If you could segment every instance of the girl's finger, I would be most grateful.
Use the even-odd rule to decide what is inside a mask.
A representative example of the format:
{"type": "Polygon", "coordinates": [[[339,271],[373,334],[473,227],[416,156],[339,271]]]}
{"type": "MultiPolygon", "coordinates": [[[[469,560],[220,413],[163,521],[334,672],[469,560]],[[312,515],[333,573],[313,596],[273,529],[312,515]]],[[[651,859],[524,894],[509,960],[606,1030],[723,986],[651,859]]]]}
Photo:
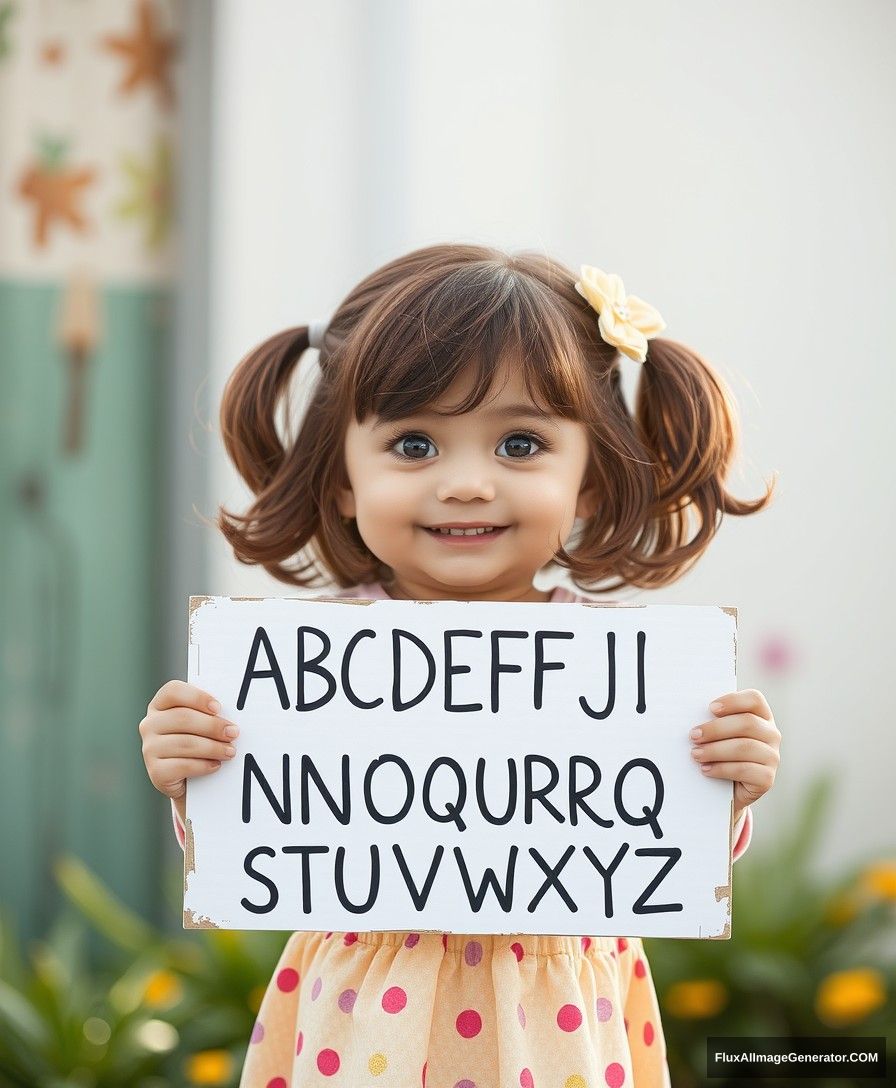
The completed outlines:
{"type": "Polygon", "coordinates": [[[167,734],[147,743],[146,748],[147,755],[158,760],[193,758],[221,761],[228,761],[236,756],[236,748],[228,742],[221,742],[190,734],[167,734]]]}
{"type": "Polygon", "coordinates": [[[689,734],[692,740],[706,741],[735,736],[751,737],[774,746],[779,743],[780,735],[773,721],[766,720],[753,713],[739,713],[701,723],[689,734]]]}
{"type": "Polygon", "coordinates": [[[172,680],[164,684],[159,690],[148,705],[148,712],[155,710],[165,710],[177,707],[190,707],[196,710],[208,713],[216,714],[220,712],[220,704],[212,695],[195,686],[179,680],[172,680]]]}
{"type": "Polygon", "coordinates": [[[182,795],[183,790],[183,783],[185,779],[212,774],[219,769],[222,764],[216,760],[194,759],[172,759],[163,763],[163,775],[155,775],[152,780],[157,789],[169,797],[182,795]]]}
{"type": "Polygon", "coordinates": [[[763,694],[755,689],[744,689],[740,691],[729,693],[714,700],[710,707],[710,711],[718,716],[723,716],[740,712],[750,712],[770,721],[774,719],[771,710],[763,694]],[[720,704],[717,708],[716,704],[720,704]]]}
{"type": "Polygon", "coordinates": [[[702,763],[699,768],[706,777],[728,780],[738,783],[760,786],[767,790],[774,781],[775,769],[768,765],[748,762],[729,762],[702,763]]]}
{"type": "Polygon", "coordinates": [[[158,735],[165,734],[191,734],[223,740],[230,739],[238,734],[239,730],[233,723],[224,718],[181,706],[163,711],[156,711],[153,717],[153,732],[158,735]],[[236,732],[227,733],[228,728],[236,732]]]}
{"type": "Polygon", "coordinates": [[[701,763],[716,762],[722,760],[747,762],[777,766],[780,758],[776,750],[763,742],[743,737],[698,744],[691,749],[692,758],[701,763]]]}

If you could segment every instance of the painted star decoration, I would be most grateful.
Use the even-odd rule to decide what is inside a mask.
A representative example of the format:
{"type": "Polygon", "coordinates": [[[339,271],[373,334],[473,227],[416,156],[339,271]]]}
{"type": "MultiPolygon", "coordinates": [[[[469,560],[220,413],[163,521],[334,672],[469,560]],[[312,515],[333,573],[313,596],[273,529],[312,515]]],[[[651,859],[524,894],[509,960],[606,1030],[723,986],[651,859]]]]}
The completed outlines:
{"type": "Polygon", "coordinates": [[[121,218],[141,220],[144,225],[144,242],[150,250],[158,249],[167,236],[170,228],[172,207],[172,155],[170,143],[162,137],[157,137],[154,148],[147,159],[141,161],[132,155],[122,155],[121,163],[130,191],[114,209],[121,218]]]}
{"type": "Polygon", "coordinates": [[[128,95],[144,83],[154,88],[163,107],[169,108],[173,105],[174,93],[171,75],[171,64],[177,49],[176,36],[163,34],[157,22],[157,16],[150,0],[138,0],[136,7],[136,26],[130,35],[108,35],[100,42],[104,48],[122,57],[127,65],[118,90],[119,95],[128,95]]]}
{"type": "Polygon", "coordinates": [[[65,163],[68,151],[66,141],[45,137],[40,140],[37,160],[25,169],[19,179],[17,194],[34,204],[35,214],[32,237],[35,248],[43,248],[47,245],[49,228],[56,220],[81,233],[87,232],[88,223],[79,206],[84,197],[84,189],[96,179],[96,173],[92,168],[71,169],[65,163]]]}

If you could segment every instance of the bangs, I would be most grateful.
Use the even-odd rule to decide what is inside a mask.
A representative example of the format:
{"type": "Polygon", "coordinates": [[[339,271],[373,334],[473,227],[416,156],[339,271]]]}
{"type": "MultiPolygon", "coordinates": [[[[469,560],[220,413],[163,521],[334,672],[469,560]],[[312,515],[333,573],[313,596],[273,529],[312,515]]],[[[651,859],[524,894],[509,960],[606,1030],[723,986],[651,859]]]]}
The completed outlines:
{"type": "Polygon", "coordinates": [[[386,300],[359,332],[354,375],[345,374],[358,423],[372,415],[386,422],[417,414],[439,400],[457,378],[471,367],[473,380],[469,395],[452,409],[452,414],[463,414],[478,407],[489,394],[499,374],[518,369],[531,399],[540,409],[574,419],[588,418],[588,392],[583,371],[587,365],[563,307],[551,290],[537,280],[503,264],[488,261],[467,264],[417,286],[415,293],[386,300]]]}

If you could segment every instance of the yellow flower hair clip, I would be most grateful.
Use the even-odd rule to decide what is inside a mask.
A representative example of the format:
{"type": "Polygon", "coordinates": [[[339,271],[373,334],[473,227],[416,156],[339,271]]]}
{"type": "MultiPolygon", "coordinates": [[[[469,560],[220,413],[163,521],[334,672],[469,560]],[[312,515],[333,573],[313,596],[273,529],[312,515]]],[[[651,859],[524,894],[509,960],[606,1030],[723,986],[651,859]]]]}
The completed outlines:
{"type": "Polygon", "coordinates": [[[667,327],[657,310],[635,295],[626,296],[622,280],[617,274],[609,274],[595,267],[582,265],[581,270],[581,279],[575,283],[575,288],[598,313],[600,334],[603,340],[617,347],[619,351],[635,361],[644,362],[647,354],[647,341],[667,327]]]}

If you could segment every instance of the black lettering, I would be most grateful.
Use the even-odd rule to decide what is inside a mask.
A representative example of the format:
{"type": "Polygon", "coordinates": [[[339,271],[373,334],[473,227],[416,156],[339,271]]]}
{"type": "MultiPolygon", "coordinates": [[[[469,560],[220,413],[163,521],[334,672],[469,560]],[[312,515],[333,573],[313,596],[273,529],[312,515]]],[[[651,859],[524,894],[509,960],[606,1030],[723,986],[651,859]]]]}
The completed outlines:
{"type": "Polygon", "coordinates": [[[664,912],[679,912],[683,910],[683,905],[679,903],[656,904],[646,905],[646,900],[656,889],[667,874],[681,858],[682,852],[679,848],[641,848],[635,850],[636,856],[666,857],[666,862],[635,902],[631,911],[636,914],[642,914],[664,912]]]}
{"type": "Polygon", "coordinates": [[[376,633],[370,629],[365,629],[355,633],[349,641],[343,655],[341,670],[341,682],[343,690],[350,703],[360,709],[372,709],[383,703],[383,697],[378,697],[371,701],[363,701],[356,695],[351,686],[349,677],[351,657],[358,642],[363,638],[376,638],[376,633]]]}
{"type": "Polygon", "coordinates": [[[466,830],[466,825],[462,818],[461,813],[465,803],[467,794],[467,788],[463,770],[459,763],[451,757],[443,756],[433,761],[427,770],[424,780],[422,795],[422,799],[424,810],[430,817],[438,822],[447,823],[453,823],[462,831],[466,830]],[[430,794],[432,782],[436,772],[440,766],[448,766],[454,772],[457,783],[458,797],[454,804],[446,803],[444,813],[437,813],[432,806],[430,794]]]}
{"type": "Polygon", "coordinates": [[[400,629],[392,629],[393,659],[392,707],[394,711],[401,711],[409,709],[417,705],[428,695],[434,684],[436,672],[435,660],[431,652],[424,642],[410,632],[400,629]],[[414,644],[422,651],[427,662],[427,680],[422,691],[407,702],[402,701],[400,691],[401,667],[401,639],[406,639],[414,644]]]}
{"type": "Polygon", "coordinates": [[[297,696],[296,711],[308,712],[315,710],[327,704],[333,696],[337,687],[336,680],[328,670],[319,665],[328,654],[331,647],[330,639],[324,631],[310,626],[300,626],[297,630],[297,696]],[[311,672],[325,679],[327,689],[324,695],[311,702],[305,701],[305,672],[311,672]],[[321,641],[321,650],[317,656],[309,660],[305,660],[305,634],[314,634],[321,641]]]}
{"type": "Polygon", "coordinates": [[[606,706],[603,711],[595,711],[589,705],[584,696],[580,696],[579,701],[582,708],[586,714],[595,719],[606,719],[611,713],[615,704],[616,671],[615,664],[615,632],[607,632],[608,682],[608,694],[606,706]]]}
{"type": "Polygon", "coordinates": [[[589,795],[598,788],[601,778],[601,771],[599,765],[590,757],[582,755],[572,755],[569,761],[569,780],[568,784],[570,820],[571,826],[578,826],[578,815],[577,810],[581,807],[594,822],[604,827],[610,827],[614,826],[614,820],[600,817],[581,799],[589,795]],[[592,770],[592,780],[589,785],[581,789],[577,788],[577,778],[576,769],[579,764],[587,765],[592,770]]]}
{"type": "Polygon", "coordinates": [[[301,823],[306,826],[310,821],[309,779],[313,779],[319,793],[326,803],[332,813],[341,824],[348,826],[351,816],[350,765],[350,756],[344,753],[341,758],[342,800],[341,809],[325,784],[314,762],[306,753],[301,756],[300,773],[301,803],[301,823]]]}
{"type": "Polygon", "coordinates": [[[645,678],[645,667],[646,633],[640,630],[637,634],[637,674],[638,696],[636,707],[637,713],[644,713],[646,709],[645,678]]]}
{"type": "Polygon", "coordinates": [[[578,908],[576,904],[560,881],[558,875],[575,851],[575,846],[570,845],[555,866],[551,867],[536,849],[529,847],[529,853],[546,874],[546,879],[527,907],[530,913],[534,911],[549,887],[554,887],[568,907],[573,912],[577,912],[578,908]]]}
{"type": "Polygon", "coordinates": [[[531,824],[533,820],[533,801],[538,800],[549,813],[560,823],[565,823],[565,816],[547,799],[546,794],[552,791],[559,781],[559,770],[552,760],[543,756],[527,754],[524,758],[524,786],[525,790],[524,813],[525,824],[531,824]],[[550,780],[546,786],[535,789],[533,783],[532,767],[536,762],[549,769],[550,780]]]}
{"type": "Polygon", "coordinates": [[[602,877],[604,882],[604,910],[606,918],[613,918],[613,912],[612,886],[611,882],[613,874],[627,852],[630,844],[623,843],[609,866],[605,867],[588,846],[583,846],[583,852],[602,877]]]}
{"type": "Polygon", "coordinates": [[[505,664],[500,662],[500,638],[507,638],[524,639],[528,638],[528,632],[511,630],[493,630],[491,634],[491,660],[490,681],[491,709],[492,713],[497,713],[499,709],[499,674],[504,673],[522,673],[522,666],[517,664],[505,664]]]}
{"type": "Polygon", "coordinates": [[[421,911],[425,908],[432,886],[444,853],[444,845],[438,844],[434,852],[432,861],[423,886],[422,890],[418,891],[400,846],[394,843],[392,848],[405,883],[417,911],[421,911]]]}
{"type": "Polygon", "coordinates": [[[369,764],[364,776],[363,789],[366,808],[373,819],[382,824],[393,824],[398,822],[406,816],[411,807],[415,790],[413,775],[409,766],[401,757],[393,754],[384,754],[369,764]],[[406,793],[404,801],[398,812],[391,816],[382,814],[373,803],[371,785],[372,777],[376,770],[385,763],[391,763],[398,767],[404,776],[406,793]]]}
{"type": "Polygon", "coordinates": [[[465,860],[462,851],[459,847],[454,847],[454,853],[471,909],[476,913],[480,910],[488,889],[492,888],[499,905],[505,914],[512,909],[515,865],[519,847],[512,845],[509,849],[509,853],[505,886],[501,889],[494,871],[490,868],[486,868],[478,890],[474,892],[465,860]]]}
{"type": "Polygon", "coordinates": [[[246,704],[250,682],[255,679],[268,678],[273,678],[275,682],[282,709],[287,710],[289,706],[289,698],[281,671],[267,633],[263,627],[258,627],[255,633],[246,666],[237,701],[237,710],[243,710],[246,704]],[[258,652],[263,644],[270,668],[265,670],[256,668],[258,652]]]}
{"type": "Polygon", "coordinates": [[[311,894],[310,855],[315,854],[325,854],[329,852],[329,846],[319,845],[321,846],[284,846],[281,851],[285,854],[299,854],[301,859],[302,910],[306,914],[310,913],[312,908],[311,894]]]}
{"type": "Polygon", "coordinates": [[[480,757],[477,762],[476,779],[476,793],[477,803],[484,818],[493,825],[503,825],[508,823],[515,813],[517,800],[517,772],[515,760],[508,758],[508,798],[507,807],[503,816],[495,816],[489,810],[486,802],[484,781],[486,761],[485,757],[480,757]]]}
{"type": "Polygon", "coordinates": [[[457,637],[469,637],[482,638],[482,632],[477,630],[460,630],[446,630],[443,637],[444,641],[445,674],[444,685],[444,710],[452,712],[463,712],[478,711],[483,709],[483,703],[452,704],[452,676],[471,673],[471,665],[454,665],[452,661],[452,638],[457,637]]]}
{"type": "Polygon", "coordinates": [[[657,820],[664,798],[664,784],[658,767],[651,760],[644,758],[637,758],[631,760],[623,766],[617,777],[614,794],[615,806],[618,813],[625,822],[632,826],[638,826],[649,825],[653,831],[655,838],[659,839],[664,836],[657,820]],[[655,796],[653,807],[644,806],[642,810],[644,819],[636,818],[625,809],[622,800],[622,792],[625,778],[635,767],[642,767],[650,773],[654,780],[655,796]]]}
{"type": "Polygon", "coordinates": [[[561,662],[545,662],[544,657],[544,641],[549,638],[570,640],[574,638],[574,632],[548,631],[535,631],[534,696],[534,708],[538,710],[542,709],[543,701],[544,671],[565,670],[565,664],[561,662]]]}
{"type": "Polygon", "coordinates": [[[244,756],[243,769],[242,794],[242,823],[249,824],[251,817],[251,777],[255,777],[278,819],[284,824],[290,824],[292,820],[291,807],[291,796],[289,774],[290,758],[288,752],[282,755],[282,779],[283,805],[279,803],[265,776],[255,758],[250,752],[244,756]]]}
{"type": "Polygon", "coordinates": [[[355,904],[349,900],[345,889],[344,874],[346,849],[340,845],[336,851],[334,874],[336,893],[341,905],[351,913],[360,914],[366,913],[376,900],[380,883],[380,870],[379,851],[377,846],[374,844],[370,846],[371,864],[371,872],[368,899],[362,904],[355,904]]]}
{"type": "Polygon", "coordinates": [[[261,846],[249,851],[244,860],[244,870],[246,874],[263,884],[269,889],[269,899],[266,904],[256,905],[244,897],[240,899],[240,904],[248,911],[254,914],[267,914],[275,908],[279,899],[279,893],[276,885],[270,879],[253,868],[252,863],[258,855],[262,855],[274,858],[277,854],[271,847],[261,846]]]}

